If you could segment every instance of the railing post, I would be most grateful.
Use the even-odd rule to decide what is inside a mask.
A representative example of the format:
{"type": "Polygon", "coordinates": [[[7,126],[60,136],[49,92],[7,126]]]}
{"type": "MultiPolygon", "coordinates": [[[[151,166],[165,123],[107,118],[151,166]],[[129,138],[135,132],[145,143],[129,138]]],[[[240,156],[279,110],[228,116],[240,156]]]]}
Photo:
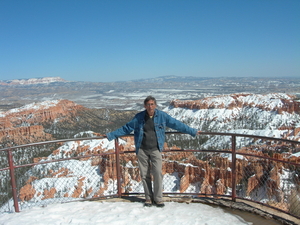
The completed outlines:
{"type": "Polygon", "coordinates": [[[11,182],[11,186],[12,190],[13,200],[14,204],[15,212],[20,212],[19,207],[17,193],[16,181],[15,179],[14,166],[12,152],[11,150],[8,150],[8,157],[9,167],[11,182]]]}
{"type": "Polygon", "coordinates": [[[115,140],[115,148],[116,160],[116,164],[117,180],[117,187],[118,197],[121,197],[121,180],[120,163],[119,146],[119,142],[117,137],[115,140]]]}
{"type": "Polygon", "coordinates": [[[232,135],[232,201],[236,202],[236,135],[232,135]]]}

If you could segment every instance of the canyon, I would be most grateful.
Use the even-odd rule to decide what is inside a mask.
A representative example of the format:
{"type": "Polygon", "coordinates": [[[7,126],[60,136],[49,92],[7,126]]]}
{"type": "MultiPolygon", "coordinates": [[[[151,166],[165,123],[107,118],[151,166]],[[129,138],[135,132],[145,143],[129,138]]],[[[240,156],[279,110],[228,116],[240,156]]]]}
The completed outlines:
{"type": "MultiPolygon", "coordinates": [[[[69,160],[64,162],[35,165],[27,175],[26,184],[21,187],[19,195],[20,201],[24,204],[34,201],[56,198],[72,198],[76,199],[89,198],[100,198],[109,194],[116,194],[116,184],[117,176],[114,150],[106,139],[96,141],[85,142],[83,141],[69,142],[67,146],[62,146],[47,157],[35,158],[35,162],[45,162],[57,159],[80,156],[79,160],[69,160]],[[97,157],[90,157],[91,154],[100,154],[104,154],[97,157]]],[[[165,149],[173,149],[163,153],[164,193],[199,193],[199,196],[230,195],[232,190],[232,160],[219,153],[212,154],[207,152],[207,160],[200,159],[192,152],[176,152],[177,147],[165,145],[165,149]]],[[[269,155],[261,151],[265,146],[260,146],[260,150],[252,146],[252,148],[239,149],[238,154],[246,153],[268,158],[261,160],[254,157],[238,157],[236,164],[237,193],[239,197],[247,197],[257,201],[277,202],[274,206],[278,207],[279,203],[282,210],[289,210],[289,205],[286,200],[300,183],[299,170],[294,171],[285,163],[268,160],[269,155]],[[282,185],[288,172],[290,189],[282,185]]],[[[121,187],[123,193],[142,193],[138,165],[134,150],[133,137],[125,137],[120,139],[120,152],[127,152],[120,155],[121,187]]],[[[274,157],[279,160],[289,160],[300,164],[300,157],[291,153],[284,153],[274,153],[274,157]]],[[[93,136],[98,135],[93,132],[93,136]]]]}
{"type": "MultiPolygon", "coordinates": [[[[123,125],[142,109],[142,100],[145,96],[138,92],[137,97],[132,99],[123,105],[123,109],[101,107],[91,108],[69,99],[46,99],[25,104],[26,100],[14,105],[3,105],[0,115],[0,140],[3,149],[12,146],[59,139],[82,137],[100,137],[95,140],[62,142],[55,146],[42,148],[35,152],[29,149],[25,149],[23,154],[15,157],[16,165],[36,163],[26,169],[20,179],[19,194],[20,204],[24,205],[39,201],[45,201],[55,198],[77,199],[86,198],[96,198],[116,193],[116,164],[114,158],[114,142],[110,142],[102,135],[123,125]],[[69,159],[61,162],[47,163],[47,161],[69,159]]],[[[197,129],[207,132],[242,133],[300,141],[299,99],[297,95],[284,93],[233,93],[211,96],[203,94],[194,95],[190,98],[175,98],[192,91],[185,89],[185,92],[172,95],[167,101],[162,90],[158,95],[158,108],[166,112],[175,118],[197,129]]],[[[231,151],[229,144],[231,137],[201,136],[194,138],[176,134],[168,136],[163,157],[164,192],[181,193],[199,193],[199,195],[229,195],[232,191],[232,160],[229,154],[206,152],[198,153],[187,151],[183,152],[171,151],[183,149],[226,150],[231,151]]],[[[299,168],[289,166],[281,161],[299,163],[299,146],[267,141],[260,142],[255,139],[237,139],[237,192],[238,196],[279,205],[282,210],[289,210],[288,200],[299,187],[299,168]],[[280,162],[275,163],[267,158],[274,157],[280,162]],[[263,159],[246,156],[252,154],[263,159]]],[[[133,140],[131,136],[120,138],[120,151],[125,153],[120,155],[122,187],[122,193],[143,193],[134,148],[133,140]]],[[[47,85],[46,90],[58,90],[62,83],[68,87],[65,81],[55,81],[47,85]]],[[[112,95],[115,91],[110,86],[105,89],[107,96],[112,95]]],[[[5,168],[7,160],[1,160],[1,168],[5,168]]],[[[5,193],[4,187],[6,183],[2,181],[0,189],[5,193]]],[[[122,100],[114,97],[111,102],[117,103],[122,100]]],[[[25,86],[17,85],[19,92],[25,86]]],[[[1,152],[0,157],[3,159],[7,156],[1,152]]],[[[16,84],[6,84],[11,87],[16,84]]],[[[150,90],[147,94],[153,94],[150,90]]],[[[20,150],[14,154],[19,154],[20,150]]]]}
{"type": "MultiPolygon", "coordinates": [[[[9,144],[13,140],[16,145],[44,140],[53,140],[55,135],[61,128],[65,129],[70,128],[75,132],[72,137],[98,136],[100,140],[76,141],[62,143],[47,156],[33,156],[33,162],[42,164],[34,165],[23,175],[24,183],[20,188],[19,197],[22,204],[56,198],[96,198],[116,192],[115,186],[117,175],[113,152],[115,144],[102,137],[105,133],[82,129],[78,129],[83,119],[84,124],[95,123],[93,119],[88,120],[81,117],[88,114],[100,118],[99,114],[94,113],[89,109],[68,100],[59,100],[34,103],[18,108],[9,110],[0,114],[2,144],[9,138],[9,144]],[[67,158],[71,159],[64,162],[48,163],[43,162],[67,158]],[[101,154],[101,156],[91,157],[92,154],[101,154]],[[72,158],[80,156],[78,160],[72,158]]],[[[203,124],[202,112],[206,112],[206,119],[210,124],[219,121],[219,131],[225,131],[219,120],[225,121],[229,124],[235,123],[237,119],[235,112],[240,111],[246,112],[248,122],[253,117],[249,113],[256,114],[260,111],[262,115],[269,112],[267,125],[263,128],[268,130],[270,137],[279,136],[299,141],[299,103],[295,96],[284,94],[269,94],[265,95],[243,94],[231,94],[195,100],[175,100],[163,110],[194,127],[203,124]]],[[[299,169],[294,170],[283,163],[275,163],[267,159],[271,155],[277,159],[299,163],[298,148],[276,143],[263,143],[259,144],[254,141],[251,145],[245,145],[237,150],[239,156],[237,160],[237,193],[242,197],[250,196],[257,201],[271,201],[275,199],[282,209],[288,209],[286,199],[292,194],[293,188],[299,186],[299,169]],[[247,157],[242,154],[251,154],[267,158],[261,161],[254,157],[247,157]],[[285,176],[290,177],[289,189],[282,185],[287,183],[285,176]]],[[[199,195],[229,195],[232,190],[232,161],[226,154],[218,153],[206,153],[201,155],[190,152],[167,152],[163,152],[164,162],[163,166],[164,182],[164,192],[193,193],[199,193],[199,195]]],[[[125,137],[120,139],[120,151],[129,153],[120,154],[122,187],[123,193],[134,193],[142,191],[136,157],[134,153],[134,145],[132,137],[125,137]]],[[[101,118],[104,122],[104,127],[110,123],[114,123],[115,128],[120,125],[119,117],[109,113],[113,111],[101,111],[101,118]]],[[[171,142],[165,143],[165,150],[177,150],[183,148],[171,142]]],[[[201,147],[212,146],[214,141],[208,139],[201,147]]],[[[131,111],[127,114],[127,120],[131,119],[135,112],[131,111]]],[[[24,163],[24,159],[20,161],[15,163],[24,163]]],[[[225,141],[220,139],[220,145],[225,141]]]]}

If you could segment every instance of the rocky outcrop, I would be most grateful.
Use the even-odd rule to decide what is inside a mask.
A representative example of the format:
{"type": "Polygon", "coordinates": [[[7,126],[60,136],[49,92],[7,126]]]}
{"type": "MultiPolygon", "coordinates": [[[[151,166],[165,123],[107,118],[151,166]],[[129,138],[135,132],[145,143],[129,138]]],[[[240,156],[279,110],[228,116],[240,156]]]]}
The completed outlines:
{"type": "Polygon", "coordinates": [[[47,84],[55,82],[67,82],[67,81],[59,77],[46,77],[42,78],[37,78],[23,79],[19,79],[4,81],[0,82],[0,85],[24,85],[41,84],[47,84]]]}
{"type": "Polygon", "coordinates": [[[78,111],[84,107],[79,105],[71,101],[67,100],[57,100],[55,101],[47,101],[40,103],[33,103],[17,109],[10,110],[2,114],[2,117],[0,117],[0,129],[5,130],[14,128],[22,126],[30,126],[38,124],[42,124],[44,122],[54,122],[54,120],[61,120],[70,117],[75,116],[78,111]]]}
{"type": "MultiPolygon", "coordinates": [[[[208,154],[206,160],[201,160],[193,152],[163,152],[163,175],[177,175],[178,191],[181,193],[188,192],[197,192],[207,195],[223,195],[230,194],[232,187],[232,163],[231,159],[222,154],[208,154]],[[191,186],[195,187],[192,191],[191,186]]],[[[247,156],[237,158],[236,163],[236,178],[238,186],[238,194],[244,197],[249,196],[260,196],[260,189],[264,189],[267,196],[261,196],[261,198],[275,199],[279,202],[284,202],[284,191],[281,186],[283,172],[288,169],[281,161],[287,160],[300,160],[299,157],[290,157],[292,153],[275,153],[271,156],[279,161],[276,163],[268,159],[270,153],[263,149],[271,146],[264,146],[260,146],[261,150],[256,147],[239,149],[237,154],[241,156],[244,154],[253,154],[262,158],[249,157],[247,156]]],[[[98,152],[89,151],[86,145],[84,148],[81,143],[77,143],[81,150],[76,153],[83,155],[89,155],[93,153],[99,154],[101,151],[107,153],[99,157],[93,157],[90,161],[90,166],[98,168],[101,173],[101,185],[96,188],[88,187],[87,183],[95,182],[88,175],[80,175],[73,187],[68,187],[66,190],[74,189],[72,192],[60,193],[64,197],[81,198],[90,197],[102,197],[111,188],[111,184],[117,180],[116,160],[112,150],[106,150],[104,148],[98,152]]],[[[119,149],[121,152],[128,151],[133,153],[120,154],[120,166],[122,185],[121,183],[122,192],[128,193],[135,192],[136,184],[141,182],[136,155],[134,152],[133,137],[122,138],[124,142],[119,149]]],[[[55,186],[50,186],[39,192],[35,189],[33,182],[38,178],[31,177],[20,190],[20,197],[21,201],[27,201],[39,195],[43,199],[52,198],[58,191],[55,186]]],[[[60,179],[77,176],[75,172],[63,166],[56,169],[51,169],[47,171],[43,170],[43,173],[47,174],[47,178],[60,179]]],[[[35,159],[35,163],[41,160],[47,160],[47,157],[35,159]]],[[[58,154],[59,150],[55,150],[53,154],[58,154]]],[[[178,149],[175,145],[172,149],[176,150],[178,149]]],[[[90,158],[83,158],[85,162],[90,158]]],[[[165,149],[169,149],[167,145],[165,149]]]]}
{"type": "Polygon", "coordinates": [[[32,103],[19,108],[12,109],[5,112],[0,112],[0,140],[3,147],[7,147],[6,143],[10,143],[14,145],[18,145],[26,143],[31,143],[56,139],[72,138],[77,134],[86,132],[92,130],[99,133],[105,131],[114,129],[119,126],[123,125],[132,118],[136,111],[120,111],[104,109],[89,109],[68,100],[54,100],[36,103],[32,103]],[[44,139],[41,138],[43,135],[44,139]]]}
{"type": "MultiPolygon", "coordinates": [[[[77,198],[86,197],[100,197],[107,193],[117,178],[116,161],[114,154],[110,154],[113,150],[104,147],[104,140],[94,147],[79,141],[72,143],[70,148],[53,150],[51,156],[57,159],[62,155],[67,158],[105,153],[102,157],[82,158],[77,161],[87,161],[99,173],[97,178],[102,180],[97,180],[101,185],[94,187],[87,185],[93,182],[87,174],[77,174],[63,164],[59,164],[54,168],[43,168],[43,173],[50,179],[55,179],[75,177],[76,181],[67,191],[63,192],[53,185],[38,191],[35,186],[35,179],[30,178],[20,191],[20,201],[27,201],[38,196],[42,199],[52,198],[56,196],[77,198]]],[[[163,174],[176,177],[176,190],[182,193],[191,191],[209,195],[222,195],[230,193],[232,189],[232,182],[231,159],[220,154],[212,154],[203,159],[198,158],[192,152],[164,152],[163,174]]],[[[66,100],[54,102],[43,103],[8,111],[0,116],[0,137],[14,137],[17,143],[23,143],[18,138],[32,142],[50,138],[39,123],[50,123],[52,127],[59,121],[65,120],[67,125],[72,124],[83,107],[66,100]]],[[[282,163],[274,163],[266,159],[259,159],[252,157],[243,156],[237,159],[237,172],[236,176],[240,195],[255,196],[259,194],[259,190],[264,189],[266,194],[271,198],[276,198],[279,202],[283,201],[283,192],[280,187],[281,177],[285,168],[282,163]]],[[[273,99],[274,95],[257,96],[261,101],[254,100],[253,94],[240,94],[217,98],[208,98],[196,101],[174,101],[170,104],[174,107],[182,107],[192,109],[210,109],[223,108],[232,109],[246,107],[255,107],[265,110],[270,110],[279,114],[285,112],[299,114],[299,103],[290,96],[286,95],[279,99],[279,95],[273,99]]],[[[122,143],[118,150],[122,152],[133,152],[120,155],[120,166],[122,185],[122,192],[135,192],[136,184],[140,182],[139,172],[134,146],[133,137],[126,137],[121,139],[122,143]]],[[[239,149],[238,153],[252,153],[258,156],[267,157],[271,156],[279,160],[284,160],[288,158],[292,162],[299,162],[299,157],[293,156],[287,151],[281,152],[280,148],[284,147],[279,144],[272,146],[269,142],[264,145],[260,146],[258,151],[255,146],[239,149]]],[[[278,130],[288,130],[286,137],[291,134],[295,136],[299,134],[300,129],[282,125],[278,130]]],[[[47,157],[36,157],[33,162],[54,159],[47,157]]],[[[164,149],[169,149],[166,143],[164,149]]],[[[176,145],[171,148],[176,150],[176,145]]]]}
{"type": "Polygon", "coordinates": [[[37,135],[42,132],[43,132],[43,127],[40,125],[32,125],[34,126],[24,127],[18,127],[14,129],[10,129],[0,130],[0,138],[6,137],[25,136],[25,135],[32,136],[37,135]]]}
{"type": "Polygon", "coordinates": [[[33,103],[17,109],[13,109],[1,114],[0,117],[0,140],[3,146],[5,146],[5,143],[14,143],[14,145],[19,145],[28,143],[32,143],[49,140],[52,140],[53,138],[51,134],[45,132],[45,128],[41,125],[46,123],[49,124],[60,121],[71,121],[84,107],[77,104],[71,101],[65,100],[58,100],[54,101],[47,101],[40,103],[33,103]]]}
{"type": "Polygon", "coordinates": [[[20,127],[3,130],[0,130],[0,140],[2,144],[3,148],[8,143],[9,145],[9,142],[17,143],[19,145],[44,141],[52,139],[52,135],[44,132],[44,128],[40,125],[32,125],[34,126],[24,127],[20,127]]]}
{"type": "Polygon", "coordinates": [[[174,100],[169,104],[175,108],[179,107],[181,108],[194,109],[222,109],[247,108],[257,108],[261,109],[265,111],[274,111],[280,114],[284,112],[293,113],[300,113],[300,102],[295,100],[295,96],[284,94],[273,94],[262,95],[246,94],[235,94],[220,96],[212,97],[208,97],[203,99],[197,100],[174,100]]]}
{"type": "Polygon", "coordinates": [[[29,182],[21,188],[19,194],[19,198],[22,202],[24,201],[28,201],[30,200],[35,196],[36,192],[36,191],[30,183],[29,182]]]}

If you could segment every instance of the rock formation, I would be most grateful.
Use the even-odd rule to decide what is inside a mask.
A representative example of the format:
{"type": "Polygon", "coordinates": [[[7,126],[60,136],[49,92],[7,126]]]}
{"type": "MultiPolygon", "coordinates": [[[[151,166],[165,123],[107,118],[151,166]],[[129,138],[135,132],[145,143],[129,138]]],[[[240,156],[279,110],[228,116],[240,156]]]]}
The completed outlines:
{"type": "MultiPolygon", "coordinates": [[[[37,163],[50,160],[71,159],[63,163],[58,162],[48,166],[36,165],[32,167],[27,180],[20,190],[19,197],[22,202],[33,200],[36,198],[45,199],[57,197],[83,198],[100,197],[109,193],[113,194],[112,187],[115,187],[118,174],[116,168],[116,160],[112,148],[110,150],[108,141],[103,139],[97,142],[89,142],[75,141],[71,143],[66,143],[54,150],[50,156],[46,157],[36,156],[33,162],[37,163]],[[60,182],[50,182],[52,180],[63,182],[69,186],[62,188],[54,185],[60,182]],[[44,179],[49,179],[49,187],[41,183],[44,179]],[[71,160],[72,156],[80,158],[71,160]],[[91,157],[94,153],[99,156],[91,157]],[[73,163],[73,167],[67,165],[73,163]],[[86,168],[80,172],[80,168],[86,168]]],[[[293,175],[295,186],[300,184],[298,171],[294,171],[281,161],[286,160],[299,163],[300,158],[292,154],[300,150],[292,146],[285,146],[279,143],[266,143],[259,145],[254,145],[237,149],[239,156],[236,165],[237,193],[242,197],[250,197],[259,201],[264,198],[277,201],[283,203],[285,198],[282,184],[283,174],[288,173],[293,175]],[[278,162],[270,161],[267,157],[274,157],[278,162]],[[251,153],[261,158],[246,156],[251,153]]],[[[78,126],[80,131],[84,131],[81,125],[89,121],[88,125],[95,123],[94,127],[99,125],[93,121],[97,116],[87,109],[68,100],[61,100],[39,103],[35,103],[0,114],[0,139],[4,146],[6,139],[18,144],[29,143],[53,139],[54,132],[50,133],[52,127],[58,132],[60,131],[56,124],[64,122],[66,130],[70,126],[78,126]],[[88,118],[78,125],[82,115],[94,115],[88,118]]],[[[163,175],[172,177],[172,183],[165,183],[165,192],[171,191],[183,193],[188,192],[198,193],[204,195],[230,195],[232,188],[232,163],[231,158],[219,153],[207,153],[203,159],[191,152],[174,152],[164,152],[163,175]]],[[[253,101],[253,96],[249,94],[239,94],[235,95],[206,98],[195,101],[183,101],[173,100],[170,106],[191,109],[231,109],[255,107],[264,110],[272,111],[276,114],[292,113],[298,116],[299,112],[299,102],[294,100],[292,96],[285,95],[282,99],[279,93],[275,100],[270,96],[259,96],[260,101],[253,101]]],[[[141,181],[136,157],[134,151],[133,136],[120,139],[121,144],[118,150],[122,153],[120,157],[121,184],[122,192],[137,192],[137,187],[141,181]]],[[[300,128],[280,125],[277,130],[288,130],[286,137],[299,135],[300,128]]],[[[106,126],[113,121],[106,121],[106,126]]],[[[165,143],[165,149],[170,149],[165,143]]],[[[178,149],[175,145],[171,149],[178,149]]],[[[128,114],[128,118],[132,116],[128,114]]]]}
{"type": "Polygon", "coordinates": [[[170,105],[177,108],[178,107],[192,109],[220,109],[225,108],[229,109],[238,108],[245,108],[247,107],[252,108],[256,107],[265,111],[274,111],[280,114],[284,112],[293,113],[298,113],[299,115],[300,109],[300,102],[295,100],[295,96],[284,94],[271,94],[265,95],[243,94],[232,94],[228,95],[213,97],[208,97],[203,99],[197,100],[173,100],[170,105]]]}
{"type": "Polygon", "coordinates": [[[52,134],[46,133],[42,124],[47,123],[54,123],[56,119],[61,121],[68,120],[76,115],[83,107],[73,102],[66,100],[62,100],[58,101],[46,101],[42,103],[33,103],[17,109],[13,109],[1,114],[3,115],[0,118],[0,139],[2,143],[9,142],[13,142],[15,146],[27,143],[32,143],[36,142],[49,140],[53,139],[52,134]]]}
{"type": "MultiPolygon", "coordinates": [[[[230,195],[232,188],[232,162],[230,158],[226,157],[222,154],[217,154],[207,153],[207,160],[201,160],[192,152],[182,152],[172,151],[163,153],[163,176],[176,176],[177,188],[171,187],[175,183],[166,183],[164,192],[171,192],[190,193],[198,193],[202,195],[230,195]]],[[[237,195],[241,197],[251,197],[253,200],[270,199],[282,204],[282,208],[286,207],[285,198],[286,193],[282,185],[282,177],[285,171],[290,171],[289,167],[280,161],[286,160],[294,160],[290,153],[275,153],[271,156],[279,161],[276,162],[269,160],[269,153],[263,150],[266,146],[254,146],[256,147],[239,149],[237,153],[241,157],[237,157],[236,166],[237,195]],[[242,154],[252,154],[262,158],[246,156],[242,154]],[[261,193],[262,189],[267,191],[261,193]]],[[[90,180],[89,174],[76,175],[74,171],[62,166],[55,169],[43,170],[47,178],[60,179],[78,176],[77,181],[73,187],[68,187],[65,193],[60,193],[61,197],[84,198],[96,198],[106,195],[111,188],[112,183],[117,181],[116,160],[112,150],[107,149],[100,147],[98,153],[81,143],[77,143],[81,150],[72,149],[80,156],[103,153],[106,153],[100,157],[82,158],[78,160],[89,161],[91,167],[98,168],[101,173],[101,184],[96,188],[88,186],[88,183],[98,182],[100,181],[90,180]],[[73,189],[71,193],[68,190],[73,189]]],[[[133,137],[128,137],[121,139],[123,144],[119,147],[120,155],[121,187],[123,193],[137,192],[137,184],[141,182],[136,156],[134,152],[133,137]]],[[[24,186],[20,189],[20,201],[30,201],[38,196],[42,199],[52,198],[58,193],[58,189],[54,186],[50,186],[42,191],[35,190],[36,177],[30,177],[24,186]]],[[[295,178],[293,186],[300,183],[299,177],[295,178]]],[[[35,159],[35,162],[47,160],[47,157],[35,159]]],[[[59,155],[61,150],[57,149],[52,155],[59,155]]],[[[178,150],[175,145],[171,149],[178,150]]],[[[166,150],[171,148],[165,146],[166,150]]],[[[299,157],[295,157],[299,162],[299,157]]],[[[58,180],[53,183],[59,183],[58,180]]]]}
{"type": "Polygon", "coordinates": [[[0,82],[0,85],[24,85],[41,84],[48,84],[54,82],[67,82],[67,81],[59,77],[46,77],[42,78],[38,78],[22,79],[17,79],[5,81],[0,82]]]}

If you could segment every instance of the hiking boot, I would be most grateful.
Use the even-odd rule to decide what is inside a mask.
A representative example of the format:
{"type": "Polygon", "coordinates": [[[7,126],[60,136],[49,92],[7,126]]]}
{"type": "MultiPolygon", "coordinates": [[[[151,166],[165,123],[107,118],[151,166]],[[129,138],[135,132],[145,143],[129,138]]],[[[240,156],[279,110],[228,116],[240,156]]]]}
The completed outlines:
{"type": "Polygon", "coordinates": [[[152,205],[152,201],[149,199],[147,199],[144,204],[145,207],[151,207],[152,205]]]}
{"type": "Polygon", "coordinates": [[[157,201],[159,202],[155,202],[155,204],[157,207],[161,207],[161,208],[165,206],[164,202],[162,201],[157,201]]]}

